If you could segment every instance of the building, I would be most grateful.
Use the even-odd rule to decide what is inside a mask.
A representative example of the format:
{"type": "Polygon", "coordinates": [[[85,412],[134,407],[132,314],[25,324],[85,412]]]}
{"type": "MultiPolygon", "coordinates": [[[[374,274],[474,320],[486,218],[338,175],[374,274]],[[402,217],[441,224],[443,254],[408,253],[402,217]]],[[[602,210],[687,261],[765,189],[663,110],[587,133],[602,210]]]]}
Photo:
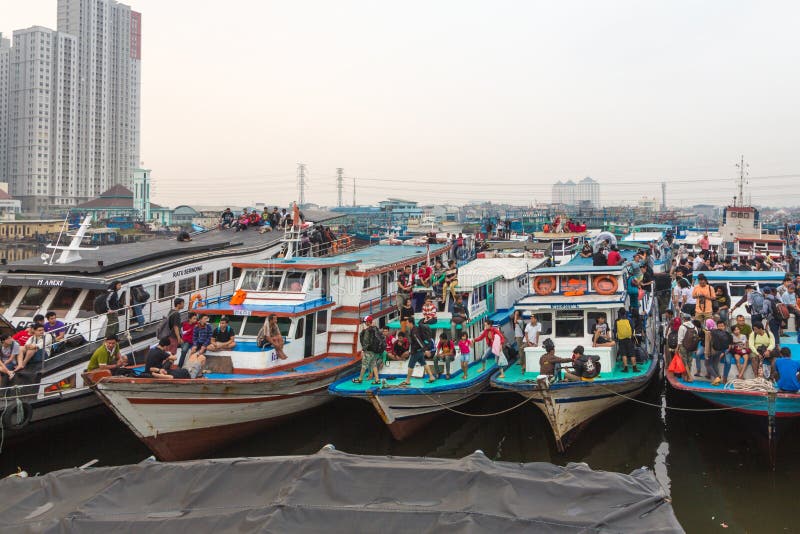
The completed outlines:
{"type": "Polygon", "coordinates": [[[78,126],[77,151],[78,196],[85,200],[93,198],[116,184],[132,187],[134,170],[139,166],[140,136],[141,14],[113,0],[58,0],[58,30],[76,37],[78,42],[77,63],[78,126]]]}
{"type": "Polygon", "coordinates": [[[105,191],[98,197],[75,207],[73,211],[86,215],[92,215],[94,220],[105,220],[113,218],[128,218],[134,221],[151,222],[155,223],[159,226],[167,226],[173,224],[172,217],[172,210],[148,201],[150,208],[151,218],[146,220],[142,218],[141,211],[134,206],[141,205],[142,201],[135,197],[134,192],[123,186],[118,184],[105,191]]]}
{"type": "Polygon", "coordinates": [[[579,206],[596,208],[600,206],[599,184],[588,176],[576,184],[571,179],[564,182],[558,181],[552,187],[552,203],[570,206],[579,206]]]}
{"type": "Polygon", "coordinates": [[[576,184],[571,180],[564,182],[559,181],[554,184],[552,190],[552,203],[572,206],[576,204],[576,184]]]}
{"type": "Polygon", "coordinates": [[[40,213],[70,206],[76,202],[78,177],[75,157],[77,104],[76,95],[76,65],[77,42],[73,36],[38,26],[14,32],[9,64],[8,107],[7,171],[11,195],[21,201],[23,212],[40,213]]]}
{"type": "Polygon", "coordinates": [[[13,240],[22,241],[49,241],[56,236],[64,229],[64,220],[52,219],[54,220],[28,220],[6,221],[0,221],[0,241],[13,240]]]}
{"type": "Polygon", "coordinates": [[[4,183],[8,183],[8,169],[7,165],[8,149],[8,128],[9,122],[8,118],[9,108],[10,53],[11,51],[11,40],[6,38],[0,32],[0,182],[4,183]]]}
{"type": "Polygon", "coordinates": [[[21,201],[12,198],[8,192],[8,184],[4,182],[0,182],[0,221],[13,221],[16,219],[16,215],[21,211],[21,201]]]}

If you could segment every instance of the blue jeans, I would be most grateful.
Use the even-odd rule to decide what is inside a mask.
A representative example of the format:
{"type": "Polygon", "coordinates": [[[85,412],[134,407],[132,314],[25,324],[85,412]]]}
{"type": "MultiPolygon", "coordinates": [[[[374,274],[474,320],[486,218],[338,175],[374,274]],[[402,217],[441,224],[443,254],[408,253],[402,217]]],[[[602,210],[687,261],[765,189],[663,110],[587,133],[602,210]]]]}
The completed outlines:
{"type": "Polygon", "coordinates": [[[182,342],[180,346],[181,350],[181,354],[178,363],[178,368],[183,368],[184,363],[192,347],[192,344],[187,342],[182,342]]]}
{"type": "Polygon", "coordinates": [[[727,380],[731,367],[738,362],[743,363],[745,357],[734,354],[727,350],[724,355],[722,360],[724,365],[723,370],[723,380],[727,380]]]}
{"type": "Polygon", "coordinates": [[[134,318],[139,328],[140,327],[144,327],[145,321],[142,311],[143,305],[135,305],[132,307],[134,318]]]}
{"type": "Polygon", "coordinates": [[[712,349],[709,352],[708,358],[706,360],[706,367],[709,378],[713,380],[720,377],[718,369],[719,362],[721,357],[723,353],[712,349]]]}
{"type": "Polygon", "coordinates": [[[700,343],[694,356],[696,366],[696,370],[695,375],[699,375],[702,368],[702,363],[706,359],[705,354],[704,347],[702,343],[700,343]]]}

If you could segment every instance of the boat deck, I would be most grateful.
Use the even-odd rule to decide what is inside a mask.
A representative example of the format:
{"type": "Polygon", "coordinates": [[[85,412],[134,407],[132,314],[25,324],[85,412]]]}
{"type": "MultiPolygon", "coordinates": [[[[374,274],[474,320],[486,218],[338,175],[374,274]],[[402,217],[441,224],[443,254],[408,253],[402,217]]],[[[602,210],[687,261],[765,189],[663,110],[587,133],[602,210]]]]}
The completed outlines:
{"type": "MultiPolygon", "coordinates": [[[[655,365],[652,359],[645,362],[638,363],[639,371],[634,373],[629,367],[629,372],[622,372],[622,362],[617,362],[614,368],[609,371],[603,369],[599,376],[592,381],[572,382],[561,381],[560,384],[583,384],[617,382],[646,375],[651,365],[655,365]]],[[[505,378],[495,377],[493,382],[498,385],[505,385],[512,386],[527,383],[535,385],[539,372],[524,372],[519,364],[515,364],[507,369],[505,373],[505,378]]]]}
{"type": "Polygon", "coordinates": [[[427,374],[420,378],[412,377],[410,381],[410,386],[398,386],[405,379],[405,375],[381,374],[381,379],[385,381],[385,385],[374,385],[365,379],[362,383],[352,383],[353,375],[349,376],[333,384],[330,388],[331,392],[343,396],[358,396],[363,395],[368,391],[386,391],[391,390],[391,394],[415,394],[421,392],[437,392],[460,389],[471,386],[478,382],[488,379],[498,368],[494,359],[489,357],[486,362],[486,367],[484,371],[480,372],[481,361],[471,362],[469,368],[468,379],[463,379],[459,361],[451,362],[451,378],[448,380],[441,376],[433,383],[429,383],[427,374]]]}
{"type": "MultiPolygon", "coordinates": [[[[250,372],[230,373],[207,373],[203,376],[208,380],[247,380],[295,374],[308,374],[323,371],[344,365],[353,359],[342,356],[326,356],[322,358],[305,363],[299,361],[297,366],[287,369],[276,371],[260,373],[255,374],[250,372]]],[[[144,364],[133,368],[141,373],[144,368],[144,364]]]]}

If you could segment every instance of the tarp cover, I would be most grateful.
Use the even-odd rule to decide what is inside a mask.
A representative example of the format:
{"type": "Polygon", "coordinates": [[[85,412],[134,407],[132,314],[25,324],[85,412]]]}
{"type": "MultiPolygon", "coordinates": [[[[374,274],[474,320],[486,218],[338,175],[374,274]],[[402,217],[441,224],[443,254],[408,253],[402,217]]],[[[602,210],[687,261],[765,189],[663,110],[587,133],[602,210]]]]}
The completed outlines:
{"type": "Polygon", "coordinates": [[[36,477],[0,480],[0,529],[29,532],[145,532],[149,534],[183,532],[355,533],[360,532],[503,532],[682,532],[668,499],[652,472],[643,468],[628,475],[590,470],[585,464],[572,464],[562,467],[546,463],[517,464],[491,461],[480,451],[461,459],[439,459],[349,455],[327,447],[315,455],[211,460],[172,463],[146,462],[131,466],[63,470],[36,477]]]}

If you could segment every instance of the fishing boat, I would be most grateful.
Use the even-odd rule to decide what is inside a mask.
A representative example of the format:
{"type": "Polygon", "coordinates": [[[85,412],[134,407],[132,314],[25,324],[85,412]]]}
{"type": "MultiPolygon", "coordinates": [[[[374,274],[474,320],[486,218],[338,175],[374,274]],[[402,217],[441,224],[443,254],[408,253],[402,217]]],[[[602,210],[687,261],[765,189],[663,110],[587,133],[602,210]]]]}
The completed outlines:
{"type": "MultiPolygon", "coordinates": [[[[653,293],[634,303],[625,289],[628,276],[625,266],[593,266],[590,258],[576,257],[565,265],[539,269],[529,272],[532,293],[516,301],[514,309],[523,311],[525,316],[535,315],[542,327],[540,341],[549,338],[555,343],[557,357],[570,357],[577,345],[585,346],[585,354],[599,357],[600,373],[595,379],[569,382],[556,375],[552,381],[540,373],[540,357],[546,352],[541,345],[525,348],[525,368],[518,363],[510,367],[501,379],[497,373],[490,382],[497,388],[516,392],[532,401],[544,414],[551,426],[558,451],[563,452],[588,422],[601,413],[641,393],[652,380],[659,365],[658,320],[658,304],[653,293]],[[635,336],[649,359],[638,362],[639,372],[623,372],[621,363],[617,361],[617,346],[592,346],[592,327],[601,315],[611,327],[622,307],[633,315],[632,323],[641,322],[635,336]]],[[[623,251],[623,256],[630,260],[631,251],[623,251]]]]}
{"type": "Polygon", "coordinates": [[[283,258],[232,264],[243,273],[232,295],[203,300],[195,312],[211,316],[213,323],[225,315],[235,334],[235,346],[229,350],[206,353],[206,373],[203,378],[165,380],[108,376],[100,379],[95,386],[97,393],[112,410],[161,460],[176,460],[194,458],[281,420],[330,401],[327,387],[339,378],[352,373],[360,363],[357,336],[360,317],[370,315],[381,323],[396,310],[396,272],[407,265],[414,266],[446,253],[450,247],[435,245],[419,248],[378,245],[324,257],[294,256],[299,238],[297,231],[291,231],[286,239],[289,254],[283,258]],[[276,316],[283,341],[282,351],[270,343],[258,343],[259,333],[271,315],[276,316]]]}
{"type": "MultiPolygon", "coordinates": [[[[90,390],[82,374],[91,356],[105,337],[109,314],[95,312],[94,304],[97,297],[105,294],[111,284],[121,282],[118,335],[123,353],[139,363],[153,342],[158,323],[170,310],[174,298],[181,297],[188,302],[218,298],[232,292],[242,270],[231,265],[231,261],[254,261],[270,258],[281,252],[283,232],[260,233],[254,229],[241,232],[218,229],[192,235],[190,241],[178,242],[175,237],[97,247],[82,246],[92,221],[87,215],[73,236],[64,232],[42,257],[0,264],[0,313],[16,330],[32,324],[34,316],[51,311],[67,326],[65,338],[58,348],[51,351],[39,366],[28,365],[23,373],[18,373],[7,387],[0,388],[0,398],[6,438],[27,429],[33,425],[98,405],[100,401],[90,390]],[[138,302],[132,299],[133,288],[138,295],[148,297],[138,302]]],[[[333,220],[338,214],[309,210],[305,215],[307,223],[333,220]]]]}
{"type": "MultiPolygon", "coordinates": [[[[412,375],[410,387],[399,385],[407,376],[407,360],[388,360],[380,371],[381,384],[354,383],[351,376],[345,377],[331,385],[330,392],[334,395],[364,400],[371,403],[394,437],[399,440],[405,439],[438,415],[467,403],[488,388],[490,378],[498,369],[494,359],[489,359],[482,372],[480,357],[486,352],[486,341],[480,341],[473,346],[466,380],[464,377],[457,357],[451,365],[450,380],[441,376],[431,384],[423,374],[423,367],[417,367],[412,375]]],[[[528,271],[542,263],[544,258],[522,257],[478,258],[458,269],[458,293],[467,296],[469,319],[456,332],[466,331],[470,339],[477,337],[483,329],[484,320],[488,320],[499,327],[507,341],[513,341],[513,330],[509,319],[514,301],[528,292],[528,271]]],[[[438,313],[436,323],[429,325],[437,341],[441,332],[450,335],[452,313],[447,311],[438,313]]],[[[389,329],[398,329],[401,325],[397,320],[388,323],[389,329]]],[[[415,321],[421,319],[421,314],[416,314],[415,321]]]]}

